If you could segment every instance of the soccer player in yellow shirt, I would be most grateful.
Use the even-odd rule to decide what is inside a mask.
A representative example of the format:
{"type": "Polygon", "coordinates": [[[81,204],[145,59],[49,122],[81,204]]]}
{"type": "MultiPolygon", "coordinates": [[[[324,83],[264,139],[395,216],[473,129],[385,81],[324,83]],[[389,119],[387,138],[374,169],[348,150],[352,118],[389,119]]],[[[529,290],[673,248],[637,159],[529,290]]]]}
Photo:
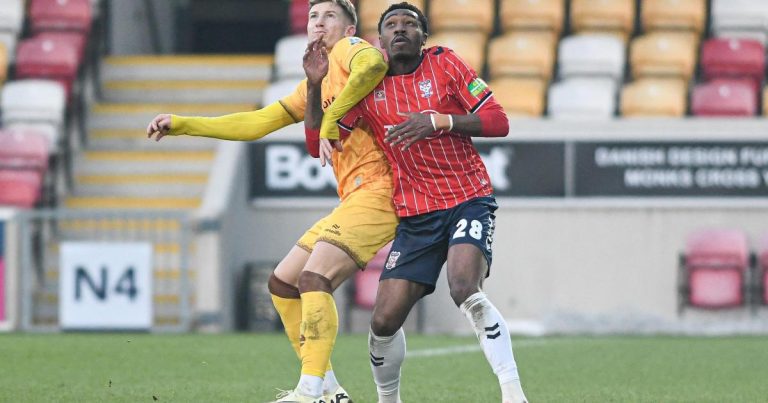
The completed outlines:
{"type": "Polygon", "coordinates": [[[314,224],[298,241],[278,265],[269,280],[269,288],[275,307],[281,318],[287,335],[302,364],[301,376],[296,389],[278,397],[277,402],[346,403],[351,401],[334,376],[329,360],[338,330],[338,317],[332,293],[342,282],[364,267],[380,248],[393,239],[398,221],[392,202],[392,184],[391,169],[372,136],[365,132],[357,133],[333,145],[325,139],[320,145],[318,137],[338,138],[337,121],[380,82],[387,70],[387,64],[379,50],[354,35],[357,19],[354,7],[348,0],[311,0],[308,29],[310,41],[308,49],[323,45],[326,50],[320,53],[320,59],[303,63],[329,63],[328,74],[324,77],[310,74],[291,94],[259,110],[209,118],[160,114],[150,122],[147,129],[148,136],[158,140],[167,135],[186,135],[245,141],[256,140],[280,128],[303,120],[312,135],[308,135],[308,147],[313,155],[330,158],[338,183],[339,204],[331,213],[314,224]],[[323,103],[323,117],[306,108],[308,100],[323,103]],[[355,151],[338,153],[341,143],[345,149],[355,151]],[[320,83],[320,95],[314,92],[320,83]]]}

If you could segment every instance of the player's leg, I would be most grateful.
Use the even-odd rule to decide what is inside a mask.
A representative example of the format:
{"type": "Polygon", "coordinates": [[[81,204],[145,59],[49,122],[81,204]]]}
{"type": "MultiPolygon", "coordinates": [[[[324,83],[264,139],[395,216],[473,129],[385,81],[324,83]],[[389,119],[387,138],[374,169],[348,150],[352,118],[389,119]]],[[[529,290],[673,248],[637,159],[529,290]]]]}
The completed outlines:
{"type": "Polygon", "coordinates": [[[301,319],[301,301],[298,286],[298,278],[310,255],[308,251],[299,246],[294,246],[277,266],[267,282],[274,306],[282,322],[286,334],[296,354],[300,359],[299,330],[301,319]]]}
{"type": "Polygon", "coordinates": [[[456,207],[454,219],[454,232],[451,238],[447,261],[447,275],[451,297],[473,327],[486,357],[498,379],[502,390],[502,402],[507,403],[527,402],[521,387],[517,367],[512,350],[512,344],[506,322],[498,310],[481,290],[482,281],[488,275],[492,258],[491,249],[496,205],[492,198],[479,198],[456,207]]]}

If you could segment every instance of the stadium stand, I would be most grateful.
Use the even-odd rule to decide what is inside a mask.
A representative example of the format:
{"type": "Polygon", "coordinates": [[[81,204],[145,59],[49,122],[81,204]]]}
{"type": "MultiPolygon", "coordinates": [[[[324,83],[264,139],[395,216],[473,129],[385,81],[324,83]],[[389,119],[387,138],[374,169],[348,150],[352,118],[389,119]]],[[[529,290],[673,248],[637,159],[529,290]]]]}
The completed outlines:
{"type": "Polygon", "coordinates": [[[565,0],[501,0],[500,5],[500,15],[501,31],[506,32],[517,30],[543,30],[552,31],[557,37],[562,31],[565,12],[565,0]]]}
{"type": "Polygon", "coordinates": [[[276,43],[275,52],[275,73],[277,79],[281,79],[298,77],[302,78],[305,76],[303,68],[303,56],[307,46],[308,38],[306,34],[297,34],[282,38],[276,43]]]}
{"type": "Polygon", "coordinates": [[[658,31],[646,34],[632,40],[630,53],[631,67],[634,78],[653,76],[672,76],[681,77],[686,81],[692,78],[696,66],[697,48],[695,34],[658,31]]]}
{"type": "Polygon", "coordinates": [[[691,97],[691,110],[694,116],[754,116],[757,111],[757,96],[749,80],[739,79],[718,79],[707,83],[695,85],[691,97]]]}
{"type": "Polygon", "coordinates": [[[30,78],[49,79],[57,81],[63,85],[68,99],[72,92],[73,84],[77,77],[78,67],[78,55],[77,50],[73,44],[65,40],[56,40],[34,37],[22,40],[19,44],[16,60],[16,78],[21,79],[30,78]]]}
{"type": "Polygon", "coordinates": [[[7,82],[2,90],[2,125],[7,128],[20,127],[34,128],[44,134],[48,140],[48,148],[50,153],[55,154],[60,150],[61,139],[65,117],[66,100],[65,91],[62,85],[56,81],[46,80],[20,80],[7,82]]]}
{"type": "Polygon", "coordinates": [[[33,130],[17,130],[4,130],[0,131],[0,169],[6,169],[30,171],[36,172],[43,176],[48,168],[48,140],[44,135],[33,130]]]}
{"type": "Polygon", "coordinates": [[[29,15],[32,33],[37,33],[43,31],[74,31],[86,34],[90,33],[92,18],[92,6],[90,0],[31,0],[29,15]]]}
{"type": "Polygon", "coordinates": [[[706,0],[644,0],[641,4],[641,23],[644,31],[665,30],[684,30],[696,32],[697,35],[703,33],[706,17],[706,0]]]}
{"type": "Polygon", "coordinates": [[[24,14],[24,4],[23,0],[4,0],[0,5],[0,42],[4,45],[7,54],[11,61],[15,56],[16,43],[23,26],[24,14]]]}
{"type": "Polygon", "coordinates": [[[614,115],[616,99],[617,83],[611,78],[588,78],[578,77],[560,81],[550,86],[548,96],[548,113],[550,117],[557,119],[574,119],[578,120],[589,119],[608,119],[614,115]]]}
{"type": "Polygon", "coordinates": [[[271,83],[265,90],[262,97],[261,105],[268,105],[277,101],[293,92],[296,88],[303,78],[299,77],[292,77],[271,83]]]}
{"type": "Polygon", "coordinates": [[[486,35],[490,34],[494,26],[494,0],[431,0],[429,10],[429,19],[432,32],[455,31],[479,31],[485,33],[486,35]]]}
{"type": "Polygon", "coordinates": [[[760,240],[758,246],[757,254],[756,275],[752,278],[756,285],[757,286],[752,289],[758,292],[752,302],[758,302],[762,305],[768,305],[768,233],[765,233],[760,240]]]}
{"type": "Polygon", "coordinates": [[[480,74],[482,73],[485,62],[485,51],[487,38],[485,34],[477,31],[469,32],[444,31],[427,37],[427,47],[441,45],[452,49],[468,64],[480,74]]]}
{"type": "Polygon", "coordinates": [[[0,169],[0,205],[7,206],[25,208],[32,208],[39,199],[41,194],[42,179],[38,172],[7,169],[0,169]]]}
{"type": "Polygon", "coordinates": [[[541,116],[544,110],[547,83],[542,78],[508,77],[503,77],[489,81],[489,86],[493,89],[495,98],[504,108],[508,116],[513,117],[537,117],[541,116]]]}
{"type": "Polygon", "coordinates": [[[71,46],[76,50],[77,58],[77,64],[78,66],[82,65],[85,55],[86,45],[86,38],[87,37],[75,32],[59,31],[42,31],[34,36],[33,38],[38,40],[51,41],[57,46],[71,46]]]}
{"type": "Polygon", "coordinates": [[[635,4],[633,0],[614,0],[610,1],[600,0],[572,0],[570,13],[572,30],[577,33],[590,32],[605,32],[614,34],[625,40],[634,31],[635,17],[635,4]]]}
{"type": "Polygon", "coordinates": [[[513,31],[502,36],[496,37],[490,41],[488,55],[488,65],[490,78],[494,79],[505,76],[519,76],[538,77],[547,81],[551,79],[555,62],[555,48],[556,38],[551,32],[543,31],[513,31]]]}
{"type": "Polygon", "coordinates": [[[755,39],[765,44],[768,40],[768,2],[763,1],[745,0],[712,0],[711,10],[712,30],[715,37],[729,37],[755,39]]]}
{"type": "Polygon", "coordinates": [[[694,231],[688,235],[684,252],[680,259],[678,301],[678,308],[680,313],[686,307],[709,309],[718,309],[739,307],[745,304],[745,278],[750,262],[750,256],[747,237],[743,231],[732,229],[706,229],[694,231]]]}
{"type": "Polygon", "coordinates": [[[580,76],[607,76],[619,83],[623,81],[625,66],[625,49],[623,43],[617,38],[611,35],[589,34],[581,34],[564,38],[560,43],[558,60],[559,64],[559,75],[564,78],[580,76]]]}
{"type": "Polygon", "coordinates": [[[306,34],[307,30],[309,6],[309,0],[292,0],[289,10],[290,14],[291,34],[294,35],[306,34]]]}
{"type": "Polygon", "coordinates": [[[712,80],[718,78],[746,78],[751,80],[756,94],[759,90],[765,77],[765,48],[762,43],[751,39],[721,38],[713,38],[704,42],[701,53],[701,68],[704,80],[712,80]]]}
{"type": "Polygon", "coordinates": [[[674,79],[644,78],[625,85],[622,91],[620,101],[621,116],[626,117],[681,117],[685,115],[686,109],[687,85],[680,79],[674,79]]]}
{"type": "MultiPolygon", "coordinates": [[[[399,3],[403,0],[360,0],[357,7],[360,29],[357,34],[362,37],[367,37],[371,35],[377,35],[377,25],[383,11],[387,9],[390,5],[399,3]]],[[[408,2],[424,10],[425,8],[425,0],[414,0],[408,2]]]]}

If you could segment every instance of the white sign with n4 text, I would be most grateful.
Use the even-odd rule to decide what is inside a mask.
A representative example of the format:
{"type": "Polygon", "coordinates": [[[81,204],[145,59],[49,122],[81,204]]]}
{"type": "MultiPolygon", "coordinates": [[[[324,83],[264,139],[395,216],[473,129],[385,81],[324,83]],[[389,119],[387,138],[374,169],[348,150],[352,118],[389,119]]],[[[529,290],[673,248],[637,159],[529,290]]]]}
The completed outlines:
{"type": "Polygon", "coordinates": [[[59,316],[61,329],[102,330],[118,329],[131,330],[147,330],[151,328],[153,315],[152,304],[152,243],[144,243],[69,242],[61,243],[60,254],[59,316]]]}

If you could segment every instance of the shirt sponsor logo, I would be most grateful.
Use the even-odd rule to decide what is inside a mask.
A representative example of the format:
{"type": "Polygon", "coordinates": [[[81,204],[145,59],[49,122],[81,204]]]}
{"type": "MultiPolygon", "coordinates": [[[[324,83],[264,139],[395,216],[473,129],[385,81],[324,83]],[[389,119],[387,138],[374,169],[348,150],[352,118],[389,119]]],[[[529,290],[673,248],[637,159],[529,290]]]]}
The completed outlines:
{"type": "Polygon", "coordinates": [[[374,93],[374,101],[376,102],[385,101],[386,99],[385,91],[383,90],[375,90],[374,93]]]}
{"type": "Polygon", "coordinates": [[[426,80],[418,83],[421,92],[421,96],[424,98],[428,98],[432,96],[433,92],[432,88],[432,84],[431,80],[426,80]]]}
{"type": "Polygon", "coordinates": [[[350,37],[349,40],[350,45],[355,45],[363,41],[361,40],[363,39],[356,37],[350,37]]]}
{"type": "Polygon", "coordinates": [[[391,251],[388,257],[387,263],[386,263],[385,267],[388,271],[389,270],[393,269],[396,265],[397,261],[401,254],[400,252],[396,251],[391,251]]]}
{"type": "Polygon", "coordinates": [[[476,79],[469,83],[468,86],[468,90],[471,94],[472,96],[476,97],[480,94],[486,89],[488,88],[487,84],[480,78],[476,78],[476,79]]]}

